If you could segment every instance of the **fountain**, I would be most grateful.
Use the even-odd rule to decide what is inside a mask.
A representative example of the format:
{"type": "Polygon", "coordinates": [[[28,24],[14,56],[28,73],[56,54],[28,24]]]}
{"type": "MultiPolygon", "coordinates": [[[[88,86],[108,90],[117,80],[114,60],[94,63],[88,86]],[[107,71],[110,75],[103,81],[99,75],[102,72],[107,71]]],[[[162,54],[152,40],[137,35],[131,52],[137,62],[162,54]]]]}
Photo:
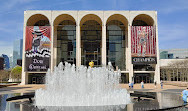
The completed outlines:
{"type": "Polygon", "coordinates": [[[76,106],[102,106],[121,105],[125,105],[130,103],[131,102],[130,98],[130,94],[128,94],[126,89],[122,89],[119,85],[119,81],[121,76],[120,70],[116,72],[112,69],[112,67],[111,63],[106,67],[91,68],[91,67],[88,68],[84,66],[77,67],[76,68],[74,64],[72,65],[66,62],[64,66],[61,62],[58,66],[54,68],[54,72],[52,74],[50,70],[49,69],[46,75],[46,88],[44,89],[40,89],[36,90],[35,95],[35,105],[39,107],[44,106],[59,106],[63,107],[76,106]]]}
{"type": "MultiPolygon", "coordinates": [[[[114,72],[110,63],[107,67],[91,68],[92,67],[87,68],[84,66],[79,67],[75,67],[75,65],[71,65],[66,62],[64,67],[61,62],[58,67],[56,67],[53,73],[49,70],[46,76],[46,89],[40,89],[36,90],[35,94],[25,94],[8,98],[5,100],[8,101],[20,100],[19,102],[11,102],[7,104],[13,104],[14,106],[18,106],[14,104],[20,104],[20,111],[26,111],[30,110],[35,111],[112,111],[147,110],[172,110],[170,109],[177,110],[188,110],[183,103],[182,99],[179,95],[170,93],[160,92],[140,92],[135,91],[132,93],[128,94],[126,89],[122,89],[119,87],[120,71],[114,72]],[[35,96],[34,105],[31,98],[35,96]],[[131,103],[130,96],[134,97],[131,103]],[[30,99],[29,100],[20,101],[23,99],[30,99]]],[[[1,104],[0,109],[2,109],[1,104]]],[[[15,109],[10,109],[11,111],[15,109]]],[[[0,97],[1,100],[1,94],[0,97]]]]}

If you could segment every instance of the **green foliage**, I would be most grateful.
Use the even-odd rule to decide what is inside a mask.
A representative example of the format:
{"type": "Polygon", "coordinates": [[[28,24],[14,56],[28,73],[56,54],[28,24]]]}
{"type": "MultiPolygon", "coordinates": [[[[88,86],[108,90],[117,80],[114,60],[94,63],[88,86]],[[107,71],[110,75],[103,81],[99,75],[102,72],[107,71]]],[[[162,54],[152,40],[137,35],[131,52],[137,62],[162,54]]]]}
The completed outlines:
{"type": "Polygon", "coordinates": [[[0,81],[2,82],[3,81],[7,81],[9,78],[10,71],[6,70],[0,70],[0,81]]]}
{"type": "Polygon", "coordinates": [[[17,66],[13,68],[11,72],[11,78],[14,79],[21,79],[22,67],[21,66],[17,66]]]}

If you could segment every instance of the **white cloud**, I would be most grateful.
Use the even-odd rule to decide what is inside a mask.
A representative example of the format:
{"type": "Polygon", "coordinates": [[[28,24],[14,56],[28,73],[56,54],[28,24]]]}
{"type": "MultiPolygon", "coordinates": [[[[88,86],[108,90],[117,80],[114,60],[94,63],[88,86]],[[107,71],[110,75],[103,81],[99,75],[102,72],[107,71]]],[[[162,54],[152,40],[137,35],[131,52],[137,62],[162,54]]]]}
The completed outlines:
{"type": "Polygon", "coordinates": [[[13,32],[20,30],[18,31],[23,30],[22,27],[23,27],[23,23],[22,22],[10,21],[6,20],[4,21],[0,21],[0,27],[1,25],[0,30],[0,32],[10,33],[13,32]]]}
{"type": "Polygon", "coordinates": [[[187,42],[188,44],[187,28],[186,25],[170,24],[168,24],[164,25],[166,24],[160,25],[159,23],[159,31],[158,29],[159,36],[158,34],[159,40],[159,45],[160,49],[165,49],[180,48],[188,48],[187,45],[188,47],[187,42]]]}
{"type": "Polygon", "coordinates": [[[0,41],[0,56],[3,54],[5,54],[9,56],[13,53],[13,45],[11,43],[3,41],[0,41]]]}
{"type": "Polygon", "coordinates": [[[6,28],[2,27],[0,27],[0,32],[4,32],[8,33],[12,32],[12,31],[6,28]]]}
{"type": "Polygon", "coordinates": [[[81,1],[83,0],[71,0],[69,1],[64,1],[57,4],[61,5],[70,4],[81,1]]]}
{"type": "Polygon", "coordinates": [[[160,5],[158,5],[159,7],[158,6],[159,11],[163,12],[161,13],[167,13],[165,14],[169,13],[173,13],[179,11],[183,10],[182,11],[188,10],[188,0],[165,0],[162,2],[159,2],[160,5]],[[166,1],[168,2],[163,2],[165,1],[166,1]]]}
{"type": "Polygon", "coordinates": [[[0,47],[5,46],[12,44],[13,43],[11,43],[7,41],[0,41],[0,47]]]}
{"type": "Polygon", "coordinates": [[[12,46],[3,46],[5,47],[0,47],[0,56],[3,54],[5,54],[9,56],[13,54],[13,50],[12,46]]]}
{"type": "Polygon", "coordinates": [[[4,5],[2,5],[4,10],[12,9],[14,7],[19,4],[24,4],[36,1],[39,1],[37,0],[7,0],[4,5]]]}
{"type": "Polygon", "coordinates": [[[166,24],[162,25],[159,25],[159,39],[163,41],[168,41],[181,40],[185,40],[183,39],[187,38],[187,27],[182,25],[174,24],[166,24]]]}
{"type": "Polygon", "coordinates": [[[62,7],[64,5],[68,5],[79,2],[86,2],[83,0],[70,0],[64,1],[64,0],[60,2],[55,2],[52,4],[44,7],[47,8],[56,7],[59,6],[57,7],[61,6],[62,7]]]}

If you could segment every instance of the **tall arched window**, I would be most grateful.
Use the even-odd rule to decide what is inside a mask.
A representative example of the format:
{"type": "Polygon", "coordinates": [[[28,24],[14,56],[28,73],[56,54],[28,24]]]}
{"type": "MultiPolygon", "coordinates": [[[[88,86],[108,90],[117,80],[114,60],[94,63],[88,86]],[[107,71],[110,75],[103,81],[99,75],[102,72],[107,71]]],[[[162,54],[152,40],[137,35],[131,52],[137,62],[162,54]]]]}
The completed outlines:
{"type": "Polygon", "coordinates": [[[107,30],[105,31],[107,31],[106,35],[107,33],[106,40],[106,46],[107,62],[109,62],[110,61],[114,67],[115,68],[117,67],[121,69],[122,70],[126,69],[125,68],[125,27],[123,23],[117,20],[112,20],[107,23],[107,30]]]}
{"type": "Polygon", "coordinates": [[[59,62],[65,62],[65,61],[70,63],[72,64],[76,64],[76,23],[70,20],[65,20],[60,23],[59,24],[57,27],[57,64],[59,64],[59,62]]]}
{"type": "Polygon", "coordinates": [[[93,20],[89,20],[85,22],[84,22],[81,27],[81,56],[82,54],[81,58],[81,62],[83,66],[84,65],[88,66],[89,62],[92,61],[93,61],[95,66],[100,66],[101,64],[101,46],[102,28],[101,26],[97,21],[93,20]]]}

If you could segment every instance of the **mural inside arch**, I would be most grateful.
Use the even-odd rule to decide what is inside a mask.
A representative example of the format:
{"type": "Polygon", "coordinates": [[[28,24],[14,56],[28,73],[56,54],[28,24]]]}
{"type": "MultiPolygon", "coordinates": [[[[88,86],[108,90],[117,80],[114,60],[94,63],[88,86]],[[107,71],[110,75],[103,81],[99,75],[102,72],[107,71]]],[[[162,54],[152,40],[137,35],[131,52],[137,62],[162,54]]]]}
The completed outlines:
{"type": "Polygon", "coordinates": [[[156,64],[156,30],[154,26],[132,26],[131,29],[131,47],[132,63],[135,64],[156,64]]]}
{"type": "Polygon", "coordinates": [[[51,32],[51,27],[49,26],[27,26],[26,29],[25,52],[25,71],[47,71],[48,67],[49,68],[51,52],[50,48],[51,46],[51,36],[50,38],[51,32]]]}

